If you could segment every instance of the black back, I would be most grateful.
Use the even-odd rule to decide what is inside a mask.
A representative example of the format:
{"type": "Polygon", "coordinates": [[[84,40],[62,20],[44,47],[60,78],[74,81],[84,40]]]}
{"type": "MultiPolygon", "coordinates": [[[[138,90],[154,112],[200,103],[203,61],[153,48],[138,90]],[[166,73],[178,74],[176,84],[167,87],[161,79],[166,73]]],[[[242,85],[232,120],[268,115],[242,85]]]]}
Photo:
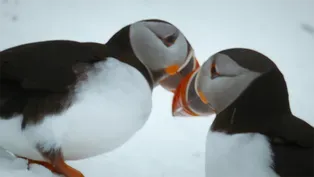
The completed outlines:
{"type": "Polygon", "coordinates": [[[94,62],[102,61],[106,59],[107,54],[105,45],[94,43],[83,43],[72,41],[57,40],[51,41],[38,42],[22,45],[5,50],[0,52],[0,85],[1,89],[0,96],[0,118],[10,119],[13,115],[23,114],[23,120],[22,127],[25,128],[26,123],[35,123],[41,120],[44,115],[60,113],[71,105],[72,89],[79,80],[84,78],[84,75],[88,69],[92,67],[94,62]]]}
{"type": "Polygon", "coordinates": [[[73,101],[73,87],[81,80],[86,79],[86,72],[92,68],[96,62],[103,61],[109,57],[113,57],[138,69],[148,81],[149,85],[153,88],[153,81],[146,67],[136,58],[131,47],[129,39],[129,26],[126,26],[118,32],[109,40],[107,44],[89,43],[83,43],[74,41],[60,40],[38,42],[26,44],[10,48],[0,52],[0,117],[3,119],[9,119],[16,115],[23,115],[22,129],[29,124],[34,124],[42,120],[46,114],[60,114],[72,105],[73,101]]]}

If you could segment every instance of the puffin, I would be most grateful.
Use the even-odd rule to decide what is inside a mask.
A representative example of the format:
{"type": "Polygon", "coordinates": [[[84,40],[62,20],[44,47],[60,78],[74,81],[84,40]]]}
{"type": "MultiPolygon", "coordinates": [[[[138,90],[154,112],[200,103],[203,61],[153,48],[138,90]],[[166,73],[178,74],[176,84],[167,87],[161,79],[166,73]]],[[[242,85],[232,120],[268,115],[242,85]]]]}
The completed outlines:
{"type": "Polygon", "coordinates": [[[0,146],[18,157],[27,159],[30,164],[34,163],[43,165],[55,173],[70,177],[83,177],[84,175],[79,171],[66,164],[66,160],[78,160],[92,157],[109,152],[121,146],[140,130],[148,119],[152,108],[152,92],[158,85],[170,92],[174,92],[180,81],[188,74],[199,67],[193,48],[187,39],[179,29],[169,22],[159,19],[144,19],[125,26],[118,31],[104,44],[93,42],[82,42],[70,40],[57,40],[41,41],[18,45],[4,50],[0,52],[0,87],[1,91],[0,102],[0,146]]]}
{"type": "Polygon", "coordinates": [[[233,177],[237,176],[246,177],[289,177],[293,176],[304,177],[314,176],[314,131],[313,126],[293,114],[290,107],[288,89],[284,76],[274,61],[265,55],[255,50],[247,48],[229,48],[218,52],[214,54],[196,70],[187,75],[181,82],[176,91],[173,98],[172,113],[174,117],[183,117],[190,118],[202,116],[213,116],[215,117],[211,125],[206,138],[205,168],[206,173],[206,177],[233,177]]]}

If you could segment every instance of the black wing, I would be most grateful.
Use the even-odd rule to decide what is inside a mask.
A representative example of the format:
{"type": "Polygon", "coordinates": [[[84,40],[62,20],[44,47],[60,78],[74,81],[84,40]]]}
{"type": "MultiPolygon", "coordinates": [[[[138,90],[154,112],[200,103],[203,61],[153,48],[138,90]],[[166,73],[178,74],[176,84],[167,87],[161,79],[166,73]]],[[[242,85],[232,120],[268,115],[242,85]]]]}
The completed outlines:
{"type": "Polygon", "coordinates": [[[275,120],[274,119],[274,123],[268,126],[270,130],[268,134],[266,134],[270,137],[276,137],[280,138],[286,142],[295,144],[301,147],[313,147],[314,145],[314,130],[313,126],[312,126],[305,121],[291,114],[287,115],[285,115],[280,117],[275,120]]]}
{"type": "Polygon", "coordinates": [[[274,155],[274,160],[275,164],[274,169],[279,175],[283,177],[289,176],[307,177],[314,176],[314,128],[310,125],[304,121],[292,115],[287,117],[282,123],[282,128],[278,129],[277,135],[282,138],[282,142],[272,142],[271,145],[274,155]]]}
{"type": "Polygon", "coordinates": [[[104,48],[104,45],[93,43],[81,43],[73,41],[47,41],[41,42],[27,44],[15,47],[0,52],[1,82],[13,82],[24,89],[31,89],[55,92],[66,91],[68,87],[76,82],[76,75],[73,70],[73,66],[80,63],[90,63],[104,59],[105,55],[105,48],[103,52],[99,49],[104,48]]]}
{"type": "Polygon", "coordinates": [[[56,41],[48,41],[32,43],[10,48],[0,52],[0,87],[1,91],[0,100],[0,118],[9,118],[16,114],[23,114],[25,118],[32,117],[28,119],[40,119],[44,113],[48,113],[57,112],[61,110],[63,106],[61,102],[66,100],[69,95],[70,87],[76,84],[80,73],[75,70],[80,69],[80,65],[87,66],[95,62],[106,59],[105,45],[94,43],[83,43],[72,41],[54,40],[56,41]]]}
{"type": "Polygon", "coordinates": [[[301,147],[295,144],[289,144],[291,145],[283,144],[271,144],[274,155],[273,159],[275,164],[274,168],[277,173],[282,177],[290,177],[294,176],[299,177],[313,177],[314,175],[314,162],[313,164],[314,158],[314,151],[313,147],[301,147]]]}
{"type": "MultiPolygon", "coordinates": [[[[257,113],[257,117],[253,119],[245,116],[241,117],[241,116],[236,117],[234,123],[229,123],[231,119],[215,119],[211,127],[212,130],[219,130],[219,126],[227,124],[231,130],[227,133],[246,133],[257,132],[266,135],[269,139],[273,153],[274,166],[273,167],[276,172],[282,177],[305,177],[314,176],[313,162],[314,160],[314,128],[309,124],[301,119],[298,118],[291,114],[290,110],[288,110],[285,115],[259,116],[257,113]]],[[[224,111],[216,116],[222,116],[231,117],[232,112],[224,111]]]]}

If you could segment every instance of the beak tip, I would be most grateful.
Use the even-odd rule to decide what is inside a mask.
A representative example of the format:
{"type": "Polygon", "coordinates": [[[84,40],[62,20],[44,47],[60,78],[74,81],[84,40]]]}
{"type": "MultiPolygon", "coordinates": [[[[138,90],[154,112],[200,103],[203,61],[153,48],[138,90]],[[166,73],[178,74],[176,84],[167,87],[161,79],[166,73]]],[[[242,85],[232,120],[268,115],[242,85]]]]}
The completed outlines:
{"type": "Polygon", "coordinates": [[[177,117],[181,114],[178,113],[180,112],[176,110],[172,110],[172,115],[173,117],[177,117]]]}
{"type": "Polygon", "coordinates": [[[195,116],[185,110],[182,106],[178,106],[176,107],[172,110],[172,116],[176,118],[181,117],[193,117],[195,116]]]}
{"type": "Polygon", "coordinates": [[[173,117],[177,117],[178,115],[178,111],[176,111],[177,109],[178,108],[174,107],[172,109],[172,115],[173,117]]]}

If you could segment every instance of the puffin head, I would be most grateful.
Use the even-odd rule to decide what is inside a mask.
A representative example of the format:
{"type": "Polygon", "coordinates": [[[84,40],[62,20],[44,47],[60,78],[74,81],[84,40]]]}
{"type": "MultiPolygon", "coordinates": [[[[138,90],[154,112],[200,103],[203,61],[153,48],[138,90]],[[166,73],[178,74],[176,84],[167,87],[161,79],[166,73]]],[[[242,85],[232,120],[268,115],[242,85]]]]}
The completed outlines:
{"type": "Polygon", "coordinates": [[[185,116],[205,116],[213,114],[220,115],[218,114],[235,111],[233,109],[237,108],[237,115],[242,114],[242,116],[250,117],[255,115],[274,114],[281,115],[284,111],[289,112],[290,110],[286,83],[282,74],[274,63],[266,56],[254,50],[241,48],[234,48],[221,51],[213,55],[198,69],[194,71],[184,78],[177,89],[173,99],[172,109],[172,113],[174,117],[185,116]]]}
{"type": "Polygon", "coordinates": [[[179,29],[169,22],[157,19],[147,19],[145,20],[137,21],[125,27],[115,34],[106,45],[115,46],[115,48],[119,48],[119,50],[112,48],[112,50],[117,50],[116,55],[120,55],[117,57],[122,57],[129,61],[133,58],[133,62],[136,60],[148,70],[153,87],[160,85],[167,90],[174,92],[180,82],[186,75],[199,67],[198,62],[194,54],[194,51],[189,42],[179,29]]]}

